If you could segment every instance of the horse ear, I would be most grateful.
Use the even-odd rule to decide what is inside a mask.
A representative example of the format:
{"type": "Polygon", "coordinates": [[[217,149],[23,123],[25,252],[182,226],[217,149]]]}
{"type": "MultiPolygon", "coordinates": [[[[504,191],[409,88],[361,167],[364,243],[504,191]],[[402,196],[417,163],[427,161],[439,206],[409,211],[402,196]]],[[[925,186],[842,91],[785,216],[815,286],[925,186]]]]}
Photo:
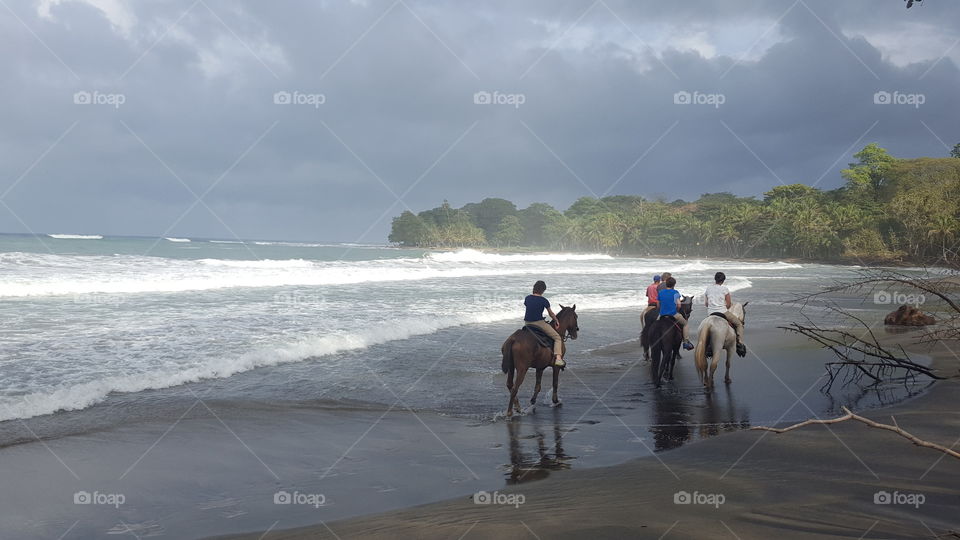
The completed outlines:
{"type": "Polygon", "coordinates": [[[745,302],[742,306],[742,308],[744,308],[745,310],[746,306],[751,302],[749,301],[745,302]]]}
{"type": "Polygon", "coordinates": [[[576,304],[574,304],[571,309],[573,310],[571,311],[575,311],[576,309],[576,304]]]}
{"type": "Polygon", "coordinates": [[[566,307],[561,304],[557,304],[560,306],[561,310],[566,309],[566,307]]]}

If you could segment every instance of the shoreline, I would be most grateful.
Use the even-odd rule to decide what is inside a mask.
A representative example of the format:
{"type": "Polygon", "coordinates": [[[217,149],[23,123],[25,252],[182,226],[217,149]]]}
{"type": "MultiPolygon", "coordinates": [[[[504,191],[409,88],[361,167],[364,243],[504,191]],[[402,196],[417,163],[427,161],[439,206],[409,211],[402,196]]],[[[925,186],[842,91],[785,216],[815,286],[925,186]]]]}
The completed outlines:
{"type": "Polygon", "coordinates": [[[839,266],[855,266],[905,268],[923,266],[925,262],[901,258],[864,258],[853,256],[840,257],[832,259],[809,259],[797,257],[735,257],[712,255],[685,256],[674,254],[636,253],[605,253],[600,251],[568,250],[559,250],[533,246],[500,247],[484,246],[404,246],[397,244],[388,244],[383,247],[399,249],[444,252],[455,252],[463,250],[472,250],[485,253],[506,254],[596,254],[624,258],[651,258],[688,261],[693,260],[716,260],[754,262],[782,262],[794,264],[817,264],[839,266]]]}
{"type": "MultiPolygon", "coordinates": [[[[583,538],[656,537],[743,538],[798,537],[909,538],[959,531],[960,462],[935,450],[917,447],[898,435],[851,422],[825,426],[810,426],[781,435],[762,431],[740,430],[609,467],[576,469],[532,483],[506,487],[494,492],[505,501],[524,497],[521,505],[475,504],[470,497],[411,507],[402,510],[265,533],[215,536],[219,540],[234,539],[377,538],[414,537],[420,538],[497,537],[583,538]],[[682,491],[702,495],[723,495],[723,505],[674,504],[674,495],[682,491]],[[875,504],[874,497],[881,493],[923,494],[922,505],[875,504]]],[[[919,395],[885,408],[868,410],[864,415],[882,422],[895,414],[899,426],[919,437],[950,447],[960,433],[957,386],[960,381],[960,363],[946,344],[916,345],[914,332],[883,335],[886,344],[902,344],[910,353],[930,355],[933,366],[944,378],[919,395]]]]}

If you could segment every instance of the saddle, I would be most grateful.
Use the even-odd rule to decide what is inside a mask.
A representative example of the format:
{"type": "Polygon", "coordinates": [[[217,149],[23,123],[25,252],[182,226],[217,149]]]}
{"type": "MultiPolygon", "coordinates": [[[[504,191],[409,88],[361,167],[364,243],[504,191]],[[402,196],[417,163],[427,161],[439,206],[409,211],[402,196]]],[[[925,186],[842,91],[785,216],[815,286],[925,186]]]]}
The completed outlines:
{"type": "Polygon", "coordinates": [[[727,322],[730,327],[735,329],[734,325],[727,319],[724,313],[718,312],[713,312],[709,314],[711,315],[709,316],[715,316],[723,319],[727,322]]]}
{"type": "Polygon", "coordinates": [[[540,346],[552,349],[554,345],[554,340],[551,338],[538,327],[528,325],[524,325],[521,329],[530,332],[534,339],[538,342],[540,346]]]}
{"type": "Polygon", "coordinates": [[[672,322],[673,322],[674,326],[678,328],[679,329],[680,328],[679,324],[673,315],[659,315],[657,319],[658,320],[668,320],[672,322]]]}

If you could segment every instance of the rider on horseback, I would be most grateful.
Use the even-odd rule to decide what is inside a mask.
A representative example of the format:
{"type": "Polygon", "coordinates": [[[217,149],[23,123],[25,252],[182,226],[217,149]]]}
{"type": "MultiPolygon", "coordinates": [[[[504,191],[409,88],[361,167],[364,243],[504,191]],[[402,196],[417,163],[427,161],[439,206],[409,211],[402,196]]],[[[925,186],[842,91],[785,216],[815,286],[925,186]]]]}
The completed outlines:
{"type": "Polygon", "coordinates": [[[647,287],[646,292],[648,303],[648,305],[641,314],[641,320],[642,322],[649,311],[658,307],[658,296],[659,286],[661,283],[661,275],[653,275],[653,283],[647,287]]]}
{"type": "Polygon", "coordinates": [[[562,351],[563,343],[560,335],[552,325],[547,323],[544,319],[543,314],[545,308],[555,325],[557,322],[557,317],[551,309],[549,301],[541,295],[546,289],[545,281],[539,280],[534,284],[532,294],[527,296],[524,301],[526,308],[524,320],[525,325],[535,326],[541,330],[553,340],[554,358],[554,365],[557,367],[564,367],[565,363],[562,357],[562,351]]]}
{"type": "Polygon", "coordinates": [[[669,316],[673,318],[681,328],[683,337],[683,348],[690,351],[694,348],[693,344],[689,341],[687,323],[685,317],[678,312],[681,304],[681,296],[679,292],[674,289],[676,283],[676,279],[672,277],[667,277],[665,284],[665,288],[658,293],[659,313],[660,317],[669,316]]]}
{"type": "Polygon", "coordinates": [[[728,288],[724,284],[726,277],[724,273],[718,271],[715,275],[715,284],[709,285],[706,289],[704,296],[708,314],[722,317],[728,321],[735,331],[737,344],[736,347],[739,355],[744,357],[746,349],[742,341],[743,329],[743,324],[738,317],[728,310],[733,304],[731,293],[728,288]]]}
{"type": "Polygon", "coordinates": [[[673,275],[669,272],[663,272],[661,276],[661,280],[656,289],[658,292],[664,290],[666,287],[666,281],[673,275]]]}

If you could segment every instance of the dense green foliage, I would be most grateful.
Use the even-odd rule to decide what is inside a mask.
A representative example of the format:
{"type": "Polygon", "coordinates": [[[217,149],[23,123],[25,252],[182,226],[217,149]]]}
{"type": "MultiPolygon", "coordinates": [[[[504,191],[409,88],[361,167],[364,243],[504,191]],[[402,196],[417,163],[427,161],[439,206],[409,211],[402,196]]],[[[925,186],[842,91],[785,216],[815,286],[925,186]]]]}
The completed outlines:
{"type": "Polygon", "coordinates": [[[695,201],[650,201],[638,196],[584,197],[574,202],[564,213],[542,202],[521,210],[508,200],[491,198],[456,209],[445,202],[439,207],[417,214],[407,211],[394,219],[389,241],[405,246],[434,247],[527,247],[652,255],[740,257],[794,257],[823,260],[849,258],[876,260],[944,258],[956,261],[955,245],[960,239],[960,158],[959,144],[950,158],[897,159],[873,143],[853,156],[858,160],[842,171],[845,186],[827,192],[803,184],[779,185],[765,193],[762,200],[725,193],[705,194],[695,201]]]}

